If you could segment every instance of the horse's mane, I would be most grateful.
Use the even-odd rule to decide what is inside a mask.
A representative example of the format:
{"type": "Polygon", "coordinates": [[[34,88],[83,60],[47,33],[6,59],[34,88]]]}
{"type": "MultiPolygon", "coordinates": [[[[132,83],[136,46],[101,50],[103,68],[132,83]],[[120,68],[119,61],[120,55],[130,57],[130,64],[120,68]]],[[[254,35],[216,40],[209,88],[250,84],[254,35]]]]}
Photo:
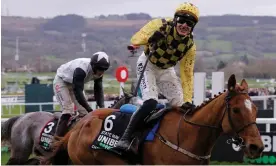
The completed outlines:
{"type": "MultiPolygon", "coordinates": [[[[212,101],[220,96],[225,92],[227,91],[225,89],[222,94],[222,92],[217,93],[219,94],[214,95],[213,99],[211,96],[208,100],[205,101],[200,105],[196,107],[194,111],[196,111],[200,109],[212,101]]],[[[237,92],[241,92],[245,91],[245,88],[239,85],[236,85],[235,89],[237,92]]]]}
{"type": "Polygon", "coordinates": [[[220,96],[225,92],[227,91],[225,89],[222,94],[222,92],[217,93],[219,94],[214,95],[214,97],[211,97],[207,100],[206,100],[200,105],[195,108],[195,112],[196,111],[200,109],[212,101],[220,96]]]}
{"type": "MultiPolygon", "coordinates": [[[[217,94],[213,96],[215,97],[211,97],[207,100],[203,101],[203,103],[202,103],[195,108],[194,112],[198,111],[200,109],[205,106],[209,103],[223,94],[225,93],[220,92],[217,94]]],[[[181,111],[180,107],[175,106],[171,107],[176,110],[181,111]]],[[[222,91],[225,92],[226,92],[226,90],[222,91]]]]}
{"type": "Polygon", "coordinates": [[[125,98],[125,96],[121,96],[123,97],[117,97],[119,98],[115,99],[114,103],[109,106],[108,108],[111,108],[115,106],[121,99],[125,98]]]}

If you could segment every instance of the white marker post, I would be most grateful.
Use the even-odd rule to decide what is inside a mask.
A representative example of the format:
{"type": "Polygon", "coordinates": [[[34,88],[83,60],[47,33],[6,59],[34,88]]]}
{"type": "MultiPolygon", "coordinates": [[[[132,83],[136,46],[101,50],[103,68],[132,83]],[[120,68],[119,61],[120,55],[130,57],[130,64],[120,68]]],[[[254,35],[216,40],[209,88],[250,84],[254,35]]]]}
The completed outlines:
{"type": "Polygon", "coordinates": [[[124,86],[124,82],[120,82],[120,97],[124,95],[123,90],[124,86]]]}
{"type": "MultiPolygon", "coordinates": [[[[124,95],[123,90],[124,86],[124,82],[120,82],[120,97],[124,95]]],[[[122,70],[121,73],[121,77],[122,79],[126,79],[127,75],[127,74],[126,70],[122,70]]]]}
{"type": "Polygon", "coordinates": [[[116,71],[116,78],[119,83],[120,81],[120,89],[119,87],[120,91],[120,97],[124,95],[123,90],[125,81],[126,82],[128,78],[128,71],[126,67],[122,66],[120,67],[118,67],[116,71]]]}

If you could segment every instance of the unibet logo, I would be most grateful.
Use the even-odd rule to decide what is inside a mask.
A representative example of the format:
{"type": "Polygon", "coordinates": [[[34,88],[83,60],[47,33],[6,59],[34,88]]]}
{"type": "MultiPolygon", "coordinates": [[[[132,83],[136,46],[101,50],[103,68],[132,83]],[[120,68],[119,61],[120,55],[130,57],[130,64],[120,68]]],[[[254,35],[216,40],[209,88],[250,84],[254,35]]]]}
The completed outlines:
{"type": "Polygon", "coordinates": [[[276,152],[276,136],[270,137],[272,136],[267,135],[263,135],[261,136],[265,149],[264,147],[264,152],[276,152]]]}

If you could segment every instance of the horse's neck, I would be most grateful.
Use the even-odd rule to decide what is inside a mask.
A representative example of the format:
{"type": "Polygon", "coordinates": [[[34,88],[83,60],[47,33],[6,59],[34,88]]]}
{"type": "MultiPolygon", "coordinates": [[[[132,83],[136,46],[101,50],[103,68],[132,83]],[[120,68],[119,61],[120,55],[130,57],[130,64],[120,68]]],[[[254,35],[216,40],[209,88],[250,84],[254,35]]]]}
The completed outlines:
{"type": "MultiPolygon", "coordinates": [[[[183,125],[183,129],[184,133],[187,127],[191,129],[186,131],[189,131],[183,135],[183,137],[187,136],[191,138],[195,138],[194,144],[189,146],[191,146],[191,151],[195,152],[197,154],[202,155],[206,155],[210,154],[211,150],[215,143],[215,142],[219,136],[220,132],[218,129],[212,129],[205,127],[199,127],[192,125],[192,127],[189,123],[188,125],[184,122],[187,125],[183,125]]],[[[223,94],[218,97],[214,99],[200,109],[196,111],[196,113],[188,120],[190,121],[198,124],[202,124],[210,126],[215,126],[219,127],[220,124],[219,124],[222,119],[223,114],[224,110],[224,104],[225,94],[223,94]]],[[[184,137],[183,140],[183,146],[184,148],[187,144],[187,139],[186,141],[184,137]]]]}
{"type": "Polygon", "coordinates": [[[210,102],[198,110],[191,119],[191,121],[196,122],[201,124],[205,124],[211,126],[218,126],[222,117],[223,113],[224,113],[225,101],[226,94],[225,93],[214,99],[210,102]]]}

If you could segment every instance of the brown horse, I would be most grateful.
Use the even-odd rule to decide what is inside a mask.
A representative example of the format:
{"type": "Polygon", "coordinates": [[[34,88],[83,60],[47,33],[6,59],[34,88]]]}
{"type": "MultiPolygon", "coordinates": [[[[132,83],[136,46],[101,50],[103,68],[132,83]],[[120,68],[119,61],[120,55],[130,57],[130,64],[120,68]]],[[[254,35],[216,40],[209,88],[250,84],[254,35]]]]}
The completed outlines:
{"type": "MultiPolygon", "coordinates": [[[[245,156],[252,158],[260,157],[264,148],[256,123],[257,108],[251,100],[248,94],[248,83],[243,79],[240,85],[236,84],[235,75],[231,75],[228,81],[228,90],[221,93],[208,101],[197,107],[194,113],[190,115],[188,111],[184,111],[177,107],[167,108],[160,120],[159,126],[152,141],[141,141],[139,145],[139,161],[133,161],[134,158],[127,156],[128,152],[122,152],[122,155],[116,153],[110,148],[105,148],[108,150],[98,149],[91,149],[92,142],[100,139],[99,134],[102,130],[102,126],[106,124],[106,116],[110,122],[111,119],[109,115],[119,112],[117,109],[100,109],[96,110],[85,117],[63,138],[59,141],[55,143],[56,149],[55,153],[59,153],[60,149],[66,149],[73,164],[79,165],[108,164],[116,165],[133,163],[155,165],[163,164],[170,165],[187,164],[191,165],[196,164],[209,164],[210,155],[213,147],[216,141],[221,134],[228,134],[232,137],[232,141],[243,149],[245,156]]],[[[54,157],[43,162],[40,164],[49,164],[54,157]]],[[[120,126],[119,128],[125,128],[120,126]]]]}

